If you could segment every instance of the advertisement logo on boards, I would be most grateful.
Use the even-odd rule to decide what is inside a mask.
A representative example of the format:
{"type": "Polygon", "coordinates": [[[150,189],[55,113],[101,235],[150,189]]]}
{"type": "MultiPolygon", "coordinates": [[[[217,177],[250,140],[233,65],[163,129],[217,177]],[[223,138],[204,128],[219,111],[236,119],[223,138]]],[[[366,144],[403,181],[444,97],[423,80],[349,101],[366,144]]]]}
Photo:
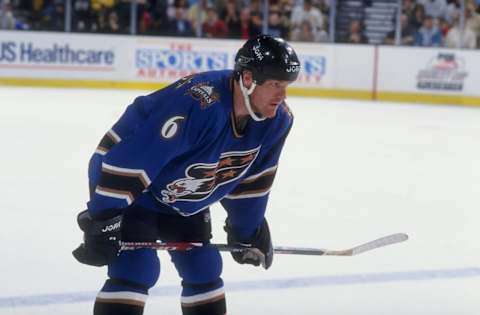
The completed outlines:
{"type": "Polygon", "coordinates": [[[29,41],[0,41],[0,65],[7,65],[13,68],[17,66],[24,66],[28,65],[32,68],[46,66],[55,66],[59,68],[71,66],[80,66],[88,68],[94,66],[98,69],[100,67],[111,68],[115,60],[115,51],[111,49],[106,50],[82,48],[75,48],[67,43],[53,43],[49,45],[39,45],[38,43],[29,41]]]}
{"type": "Polygon", "coordinates": [[[468,74],[466,70],[465,61],[463,58],[457,56],[453,53],[440,53],[429,60],[426,67],[418,72],[417,77],[417,88],[423,90],[433,90],[456,91],[462,91],[463,89],[464,81],[468,74]]]}
{"type": "Polygon", "coordinates": [[[326,67],[327,61],[326,57],[322,56],[309,56],[301,55],[300,58],[301,66],[301,70],[298,77],[296,82],[300,83],[309,84],[307,83],[317,84],[321,82],[323,77],[326,73],[326,67]]]}
{"type": "Polygon", "coordinates": [[[135,52],[135,66],[136,76],[140,78],[171,81],[195,73],[207,71],[228,69],[230,64],[229,61],[230,55],[226,52],[215,51],[213,47],[209,50],[198,51],[193,49],[190,43],[184,44],[172,43],[169,48],[137,48],[135,52]]]}

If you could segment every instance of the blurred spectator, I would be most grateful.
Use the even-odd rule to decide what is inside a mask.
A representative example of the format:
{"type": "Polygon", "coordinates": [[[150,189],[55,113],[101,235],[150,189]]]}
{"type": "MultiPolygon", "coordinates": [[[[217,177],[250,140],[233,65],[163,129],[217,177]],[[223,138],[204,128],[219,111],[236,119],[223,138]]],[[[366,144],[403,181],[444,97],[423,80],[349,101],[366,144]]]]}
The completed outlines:
{"type": "Polygon", "coordinates": [[[16,20],[14,15],[10,1],[4,0],[4,1],[0,3],[0,29],[4,29],[11,30],[15,29],[16,20]]]}
{"type": "Polygon", "coordinates": [[[292,6],[290,2],[290,0],[279,0],[278,4],[280,15],[281,24],[285,27],[290,31],[291,29],[291,22],[292,6]]]}
{"type": "Polygon", "coordinates": [[[299,31],[293,32],[292,35],[291,40],[296,41],[310,42],[314,42],[316,41],[315,34],[313,30],[313,27],[310,22],[311,21],[305,20],[301,23],[299,30],[298,28],[299,31]]]}
{"type": "Polygon", "coordinates": [[[459,13],[457,11],[452,17],[453,25],[448,32],[445,38],[445,43],[446,47],[453,48],[462,48],[475,49],[477,46],[477,38],[475,33],[470,29],[465,27],[461,28],[460,23],[459,13]]]}
{"type": "Polygon", "coordinates": [[[40,10],[42,9],[44,4],[44,0],[33,0],[32,3],[33,10],[40,10]]]}
{"type": "Polygon", "coordinates": [[[173,19],[169,20],[167,28],[168,30],[168,35],[175,36],[186,37],[190,37],[194,36],[193,28],[192,27],[186,16],[186,9],[182,6],[177,6],[175,9],[175,15],[173,19]]]}
{"type": "Polygon", "coordinates": [[[97,12],[95,12],[96,16],[96,20],[92,25],[92,31],[97,32],[107,32],[107,10],[103,9],[102,9],[97,12]]]}
{"type": "Polygon", "coordinates": [[[240,10],[240,17],[238,23],[234,23],[229,29],[229,37],[234,38],[249,39],[247,38],[253,37],[261,33],[261,29],[257,28],[253,23],[251,19],[250,10],[247,6],[240,10]]]}
{"type": "Polygon", "coordinates": [[[35,0],[31,2],[31,4],[32,10],[29,15],[29,22],[31,29],[36,30],[38,30],[42,28],[42,12],[44,4],[43,0],[35,0]]]}
{"type": "Polygon", "coordinates": [[[108,15],[108,20],[104,32],[109,33],[119,33],[121,32],[121,28],[119,22],[119,17],[116,11],[111,11],[108,15]]]}
{"type": "Polygon", "coordinates": [[[90,0],[91,2],[92,9],[96,11],[103,9],[112,9],[115,4],[115,0],[90,0]]]}
{"type": "Polygon", "coordinates": [[[442,35],[442,38],[445,38],[446,34],[447,34],[451,27],[451,25],[446,19],[442,18],[439,18],[437,22],[438,27],[442,35]]]}
{"type": "Polygon", "coordinates": [[[153,25],[153,17],[149,10],[145,9],[141,10],[139,10],[138,33],[147,35],[154,34],[153,25]]]}
{"type": "Polygon", "coordinates": [[[42,22],[44,29],[52,31],[64,31],[65,28],[64,23],[65,19],[64,4],[62,0],[49,0],[42,12],[43,15],[42,22]]]}
{"type": "Polygon", "coordinates": [[[108,14],[113,8],[114,4],[115,4],[113,0],[90,0],[90,3],[92,19],[91,30],[94,32],[98,31],[103,32],[107,32],[107,18],[108,14]]]}
{"type": "Polygon", "coordinates": [[[230,0],[209,0],[210,2],[219,14],[225,10],[226,6],[226,2],[230,0]]]}
{"type": "Polygon", "coordinates": [[[239,14],[235,0],[227,0],[225,7],[219,16],[220,16],[220,19],[224,21],[229,31],[234,28],[236,27],[236,26],[239,22],[239,14]]]}
{"type": "Polygon", "coordinates": [[[289,22],[290,22],[293,6],[292,2],[289,0],[279,0],[278,5],[282,15],[285,15],[287,18],[288,16],[289,22]]]}
{"type": "Polygon", "coordinates": [[[308,20],[313,29],[314,33],[319,31],[324,30],[324,18],[322,14],[319,9],[315,8],[312,4],[312,0],[303,0],[303,6],[301,5],[294,7],[291,18],[291,29],[292,33],[301,31],[301,25],[303,21],[308,20]]]}
{"type": "Polygon", "coordinates": [[[167,6],[167,2],[163,0],[157,0],[152,6],[150,11],[152,16],[152,34],[161,35],[165,35],[168,31],[168,27],[167,6]]]}
{"type": "Polygon", "coordinates": [[[289,39],[292,41],[310,42],[314,42],[315,41],[315,37],[313,32],[313,28],[311,24],[308,20],[304,20],[300,25],[301,26],[297,27],[291,31],[289,39]]]}
{"type": "Polygon", "coordinates": [[[412,16],[409,24],[413,27],[416,31],[422,27],[424,18],[425,18],[425,9],[423,5],[421,4],[417,4],[415,7],[413,16],[412,16]]]}
{"type": "Polygon", "coordinates": [[[187,0],[163,0],[166,4],[167,8],[167,12],[166,12],[168,20],[175,18],[175,12],[176,8],[180,6],[184,7],[187,11],[188,13],[188,9],[190,6],[189,1],[187,0]]]}
{"type": "Polygon", "coordinates": [[[329,15],[330,5],[330,0],[317,0],[315,4],[315,8],[316,6],[324,16],[328,16],[329,15]]]}
{"type": "Polygon", "coordinates": [[[218,18],[218,13],[214,7],[207,7],[207,14],[206,19],[202,26],[203,36],[209,38],[227,38],[228,30],[224,22],[218,18]]]}
{"type": "Polygon", "coordinates": [[[424,19],[423,26],[416,32],[415,39],[415,46],[432,47],[438,47],[442,46],[442,35],[438,27],[434,25],[432,17],[427,15],[424,19]]]}
{"type": "Polygon", "coordinates": [[[72,30],[82,32],[91,31],[92,15],[90,5],[90,0],[75,0],[73,3],[73,18],[72,20],[73,26],[72,30]]]}
{"type": "Polygon", "coordinates": [[[206,0],[197,0],[197,2],[191,5],[190,6],[187,13],[187,18],[190,22],[192,26],[195,33],[200,30],[202,26],[206,19],[206,13],[208,5],[208,1],[206,0]]]}
{"type": "Polygon", "coordinates": [[[447,15],[447,0],[417,0],[417,3],[421,4],[424,6],[425,10],[425,14],[432,17],[436,19],[441,18],[445,18],[447,15]]]}
{"type": "Polygon", "coordinates": [[[137,3],[137,11],[136,16],[137,26],[137,31],[141,34],[146,34],[151,32],[152,27],[153,23],[153,19],[151,11],[152,6],[155,5],[156,0],[143,1],[143,2],[135,0],[137,3]]]}
{"type": "MultiPolygon", "coordinates": [[[[117,33],[127,33],[130,28],[131,0],[116,0],[115,2],[114,9],[116,17],[113,19],[116,19],[116,24],[118,24],[118,30],[114,31],[117,33]]],[[[139,5],[143,4],[147,0],[133,0],[139,5]]],[[[109,12],[109,19],[111,19],[110,14],[109,12]]],[[[112,0],[107,0],[110,1],[112,0]]]]}
{"type": "Polygon", "coordinates": [[[320,32],[315,31],[309,20],[304,20],[301,24],[300,28],[298,30],[292,31],[291,38],[292,41],[312,42],[316,42],[325,41],[325,36],[326,32],[323,37],[318,33],[320,32]]]}
{"type": "Polygon", "coordinates": [[[455,14],[460,12],[461,5],[461,1],[463,0],[450,0],[450,2],[447,7],[447,11],[445,19],[446,19],[449,24],[453,24],[453,22],[452,18],[455,14]]]}
{"type": "Polygon", "coordinates": [[[280,15],[279,8],[275,6],[272,6],[270,12],[269,10],[268,30],[268,34],[276,37],[287,38],[288,34],[288,29],[282,23],[280,15]]]}
{"type": "Polygon", "coordinates": [[[251,21],[254,28],[259,30],[259,32],[262,32],[263,30],[263,24],[262,15],[257,11],[251,11],[251,21]]]}
{"type": "Polygon", "coordinates": [[[363,26],[361,21],[359,20],[352,20],[350,23],[349,30],[349,34],[345,42],[348,43],[356,44],[367,43],[367,39],[363,33],[363,26]]]}
{"type": "MultiPolygon", "coordinates": [[[[403,12],[400,17],[401,31],[401,36],[400,45],[403,45],[410,46],[414,44],[415,32],[413,28],[409,23],[407,15],[403,12]]],[[[395,44],[396,30],[391,30],[387,35],[385,39],[385,44],[393,45],[395,44]]]]}
{"type": "Polygon", "coordinates": [[[416,6],[415,0],[403,0],[402,3],[402,12],[408,17],[409,21],[413,18],[415,10],[415,4],[416,6]]]}
{"type": "Polygon", "coordinates": [[[480,14],[476,12],[476,4],[470,1],[466,3],[465,14],[465,20],[466,28],[470,29],[476,34],[477,38],[477,43],[480,42],[480,14]]]}
{"type": "Polygon", "coordinates": [[[259,1],[261,0],[250,0],[250,8],[251,14],[252,16],[257,15],[262,19],[263,17],[263,12],[262,3],[259,1]]]}

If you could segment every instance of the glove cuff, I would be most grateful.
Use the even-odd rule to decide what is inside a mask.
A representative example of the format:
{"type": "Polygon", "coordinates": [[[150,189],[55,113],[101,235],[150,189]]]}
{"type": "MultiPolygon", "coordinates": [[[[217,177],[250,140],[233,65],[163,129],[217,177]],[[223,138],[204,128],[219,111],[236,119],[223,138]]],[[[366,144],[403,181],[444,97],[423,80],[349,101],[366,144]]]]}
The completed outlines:
{"type": "Polygon", "coordinates": [[[228,234],[229,241],[242,244],[246,246],[252,243],[257,237],[260,232],[262,224],[254,229],[241,228],[241,229],[233,227],[228,217],[225,222],[224,231],[228,234]]]}
{"type": "Polygon", "coordinates": [[[81,230],[87,234],[91,236],[101,236],[107,233],[116,233],[120,231],[121,223],[122,219],[122,215],[118,215],[114,217],[107,219],[101,220],[93,219],[89,213],[87,209],[78,214],[77,219],[78,224],[81,230]]]}

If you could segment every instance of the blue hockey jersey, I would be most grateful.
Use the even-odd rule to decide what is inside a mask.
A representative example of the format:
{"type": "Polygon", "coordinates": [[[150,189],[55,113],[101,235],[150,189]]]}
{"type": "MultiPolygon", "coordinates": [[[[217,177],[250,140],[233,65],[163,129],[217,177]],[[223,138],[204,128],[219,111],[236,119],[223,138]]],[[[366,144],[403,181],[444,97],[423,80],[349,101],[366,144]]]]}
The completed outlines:
{"type": "Polygon", "coordinates": [[[293,121],[292,115],[285,103],[279,106],[275,117],[258,122],[250,119],[242,133],[238,132],[234,120],[232,70],[206,72],[188,76],[152,94],[136,98],[121,117],[102,139],[90,161],[89,168],[89,181],[91,193],[88,209],[94,217],[106,211],[119,210],[135,204],[154,211],[170,212],[185,216],[194,215],[219,200],[228,212],[231,222],[240,228],[256,227],[262,222],[269,194],[276,172],[280,153],[293,121]]]}

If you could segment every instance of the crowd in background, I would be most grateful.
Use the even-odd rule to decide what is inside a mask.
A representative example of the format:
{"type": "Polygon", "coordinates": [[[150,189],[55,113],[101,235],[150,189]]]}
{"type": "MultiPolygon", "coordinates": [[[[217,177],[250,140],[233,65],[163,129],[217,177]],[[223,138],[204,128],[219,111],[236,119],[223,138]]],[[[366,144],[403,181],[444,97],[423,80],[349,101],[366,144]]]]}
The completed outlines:
{"type": "MultiPolygon", "coordinates": [[[[461,0],[402,0],[403,5],[400,19],[401,29],[401,45],[409,45],[433,47],[447,47],[454,48],[459,47],[472,49],[479,48],[480,44],[480,1],[470,0],[465,0],[463,12],[461,11],[461,0]],[[461,15],[464,14],[464,20],[461,24],[461,15]]],[[[388,44],[393,43],[394,34],[389,33],[384,41],[388,44]]]]}
{"type": "MultiPolygon", "coordinates": [[[[245,39],[264,32],[294,41],[315,42],[324,42],[369,43],[362,19],[351,19],[348,32],[345,36],[329,37],[331,3],[341,4],[342,0],[268,0],[268,14],[264,17],[264,0],[137,0],[135,33],[141,35],[220,38],[238,38],[245,39]]],[[[0,29],[64,31],[66,21],[70,24],[68,30],[75,32],[88,32],[118,34],[131,34],[131,0],[70,0],[71,18],[65,19],[66,0],[0,0],[0,29]]],[[[458,47],[474,49],[480,47],[480,0],[465,0],[464,9],[462,13],[461,0],[402,0],[403,5],[400,17],[401,32],[400,41],[401,45],[458,47]]],[[[393,28],[384,38],[383,44],[394,44],[397,34],[393,28]]],[[[375,0],[363,1],[368,4],[375,0]]]]}

